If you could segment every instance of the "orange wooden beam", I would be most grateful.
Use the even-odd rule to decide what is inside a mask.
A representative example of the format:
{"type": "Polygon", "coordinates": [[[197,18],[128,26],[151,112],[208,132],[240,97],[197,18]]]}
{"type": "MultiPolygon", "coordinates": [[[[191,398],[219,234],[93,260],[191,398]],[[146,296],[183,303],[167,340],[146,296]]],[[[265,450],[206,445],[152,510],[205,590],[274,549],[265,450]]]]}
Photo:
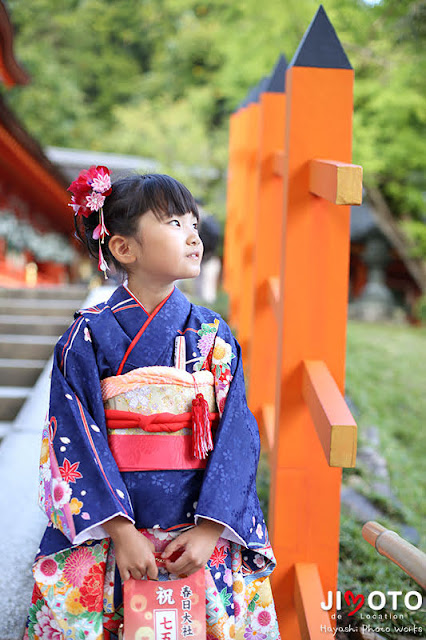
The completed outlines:
{"type": "Polygon", "coordinates": [[[267,279],[268,295],[269,303],[273,311],[276,318],[278,312],[279,296],[279,277],[272,276],[267,279]]]}
{"type": "Polygon", "coordinates": [[[304,361],[303,388],[303,396],[308,407],[317,433],[329,465],[336,467],[354,467],[356,459],[357,431],[357,426],[338,387],[324,362],[318,361],[304,361]]]}
{"type": "MultiPolygon", "coordinates": [[[[302,640],[330,640],[334,638],[333,627],[328,613],[321,608],[321,604],[324,600],[324,595],[319,574],[317,565],[312,563],[297,563],[295,567],[295,582],[294,595],[296,611],[299,622],[300,633],[302,640]]],[[[336,621],[334,621],[334,627],[336,627],[336,621]]]]}
{"type": "Polygon", "coordinates": [[[275,175],[280,176],[284,176],[286,168],[286,156],[284,150],[279,150],[275,152],[273,159],[273,171],[275,175]]]}
{"type": "Polygon", "coordinates": [[[360,205],[362,202],[362,181],[363,171],[361,166],[330,160],[314,159],[310,163],[309,191],[313,194],[321,197],[335,204],[344,205],[360,205]]]}
{"type": "Polygon", "coordinates": [[[261,418],[259,421],[260,432],[262,440],[262,445],[270,457],[274,447],[275,427],[275,407],[271,404],[266,404],[262,406],[261,413],[261,418]]]}

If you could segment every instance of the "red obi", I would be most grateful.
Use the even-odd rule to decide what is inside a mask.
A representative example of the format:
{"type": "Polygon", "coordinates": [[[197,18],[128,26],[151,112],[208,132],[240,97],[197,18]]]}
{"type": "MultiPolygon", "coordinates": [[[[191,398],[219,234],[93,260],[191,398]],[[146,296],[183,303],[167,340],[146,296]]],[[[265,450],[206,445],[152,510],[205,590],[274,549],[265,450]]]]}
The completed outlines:
{"type": "MultiPolygon", "coordinates": [[[[105,412],[109,446],[120,471],[143,471],[166,470],[205,469],[208,459],[199,459],[193,456],[192,434],[183,434],[175,432],[192,428],[192,412],[179,414],[161,413],[148,415],[106,408],[105,412]],[[118,430],[132,429],[132,433],[117,433],[118,430]]],[[[209,413],[209,419],[213,434],[219,420],[219,413],[209,413]]]]}

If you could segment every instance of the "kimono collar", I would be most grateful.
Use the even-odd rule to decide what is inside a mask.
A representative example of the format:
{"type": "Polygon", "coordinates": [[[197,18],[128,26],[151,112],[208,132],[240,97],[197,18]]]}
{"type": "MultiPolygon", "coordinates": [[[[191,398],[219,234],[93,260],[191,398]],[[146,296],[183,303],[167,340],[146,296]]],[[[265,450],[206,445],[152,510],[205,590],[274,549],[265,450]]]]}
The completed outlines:
{"type": "Polygon", "coordinates": [[[116,376],[138,367],[156,365],[172,366],[170,344],[185,326],[191,309],[191,304],[181,291],[175,287],[171,293],[160,303],[152,313],[148,314],[139,301],[124,286],[120,286],[113,294],[107,303],[121,328],[127,336],[125,348],[116,371],[116,376]]]}

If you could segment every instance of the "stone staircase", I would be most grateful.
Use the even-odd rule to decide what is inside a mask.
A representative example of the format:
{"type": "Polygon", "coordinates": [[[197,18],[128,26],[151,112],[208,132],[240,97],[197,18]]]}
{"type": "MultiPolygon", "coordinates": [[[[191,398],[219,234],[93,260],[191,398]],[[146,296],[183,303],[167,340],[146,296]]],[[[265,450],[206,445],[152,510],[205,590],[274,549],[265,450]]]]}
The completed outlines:
{"type": "Polygon", "coordinates": [[[58,338],[71,323],[75,310],[81,306],[87,294],[87,287],[74,286],[44,288],[0,289],[0,438],[4,438],[13,427],[13,423],[18,413],[31,391],[33,386],[42,372],[58,338]]]}
{"type": "Polygon", "coordinates": [[[80,307],[93,305],[109,298],[115,287],[106,286],[91,290],[88,297],[86,288],[70,286],[61,288],[25,290],[0,289],[0,424],[4,436],[0,444],[0,512],[2,516],[2,525],[0,529],[0,547],[3,551],[0,567],[0,640],[22,640],[29,605],[34,582],[31,567],[41,538],[47,522],[45,515],[38,506],[38,464],[42,430],[48,404],[50,385],[50,357],[57,339],[72,322],[74,311],[80,307]]]}
{"type": "Polygon", "coordinates": [[[0,289],[0,510],[3,515],[0,530],[0,545],[4,552],[0,572],[0,640],[22,640],[33,583],[31,567],[47,519],[39,508],[37,502],[38,470],[38,455],[44,418],[48,406],[50,365],[49,360],[58,338],[72,322],[75,310],[83,305],[87,292],[86,287],[68,286],[36,289],[0,289]]]}

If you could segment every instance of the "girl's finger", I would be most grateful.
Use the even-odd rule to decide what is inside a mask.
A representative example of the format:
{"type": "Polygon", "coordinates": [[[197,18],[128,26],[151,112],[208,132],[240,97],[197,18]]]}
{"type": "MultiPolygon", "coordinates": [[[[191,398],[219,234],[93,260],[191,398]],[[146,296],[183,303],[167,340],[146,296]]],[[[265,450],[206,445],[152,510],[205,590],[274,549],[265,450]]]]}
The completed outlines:
{"type": "Polygon", "coordinates": [[[194,563],[186,550],[175,562],[166,562],[166,567],[168,571],[172,573],[177,574],[185,573],[185,569],[189,567],[193,567],[194,563]]]}
{"type": "Polygon", "coordinates": [[[140,569],[136,568],[132,568],[130,571],[131,573],[131,577],[132,577],[137,580],[139,580],[145,575],[145,571],[142,572],[140,569]]]}
{"type": "Polygon", "coordinates": [[[130,572],[126,569],[122,569],[124,570],[119,569],[120,577],[122,581],[123,582],[127,581],[131,576],[130,572]]]}
{"type": "Polygon", "coordinates": [[[161,555],[162,558],[165,559],[169,558],[172,554],[178,550],[183,548],[185,544],[185,540],[181,540],[182,536],[179,536],[173,540],[168,544],[166,548],[161,555]]]}
{"type": "Polygon", "coordinates": [[[155,547],[153,541],[148,538],[141,533],[148,544],[150,551],[153,552],[155,551],[155,547]]]}
{"type": "Polygon", "coordinates": [[[167,569],[170,573],[177,575],[186,575],[188,576],[194,573],[200,569],[202,567],[192,562],[188,562],[180,568],[178,569],[173,568],[170,566],[168,566],[167,569]]]}
{"type": "Polygon", "coordinates": [[[154,557],[147,562],[147,566],[146,575],[151,579],[156,580],[158,577],[158,568],[154,557]]]}

